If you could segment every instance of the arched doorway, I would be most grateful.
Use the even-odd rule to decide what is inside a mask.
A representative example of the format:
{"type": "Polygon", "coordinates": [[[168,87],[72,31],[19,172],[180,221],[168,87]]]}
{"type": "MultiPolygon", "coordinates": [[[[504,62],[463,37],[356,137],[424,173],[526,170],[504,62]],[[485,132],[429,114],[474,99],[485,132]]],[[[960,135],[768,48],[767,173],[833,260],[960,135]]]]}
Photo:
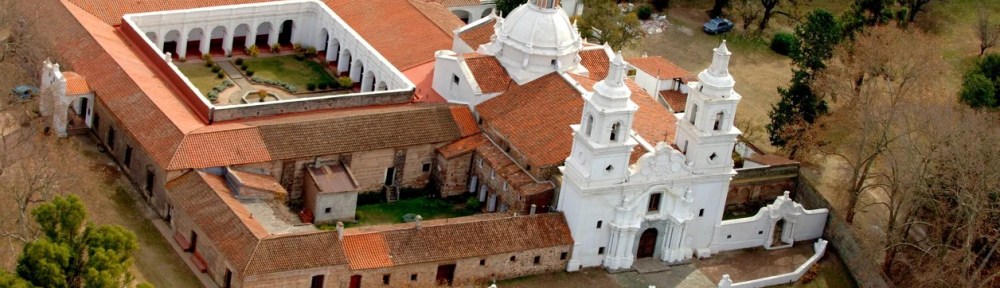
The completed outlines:
{"type": "Polygon", "coordinates": [[[453,10],[452,12],[465,23],[468,24],[471,17],[471,13],[467,11],[463,10],[453,10]]]}
{"type": "Polygon", "coordinates": [[[317,50],[317,54],[320,55],[326,56],[327,49],[329,49],[329,34],[327,28],[321,28],[320,35],[315,46],[317,50]]]}
{"type": "Polygon", "coordinates": [[[272,30],[272,26],[270,22],[263,22],[257,27],[256,32],[256,36],[254,40],[254,44],[262,51],[267,51],[270,46],[268,40],[269,42],[269,37],[272,30]]]}
{"type": "Polygon", "coordinates": [[[349,77],[356,83],[360,82],[361,80],[362,73],[364,69],[364,68],[363,64],[360,59],[355,59],[352,64],[349,73],[349,77]]]}
{"type": "Polygon", "coordinates": [[[278,43],[284,46],[288,46],[292,45],[292,37],[294,26],[293,20],[285,20],[281,25],[279,31],[278,43]]]}
{"type": "Polygon", "coordinates": [[[348,76],[352,57],[350,50],[346,49],[343,49],[340,54],[340,56],[337,60],[338,64],[337,69],[338,75],[339,77],[348,76]]]}
{"type": "Polygon", "coordinates": [[[785,224],[785,219],[783,218],[777,221],[773,229],[772,240],[770,247],[776,247],[781,246],[787,244],[782,241],[782,237],[785,224]]]}
{"type": "Polygon", "coordinates": [[[239,52],[244,53],[248,45],[253,43],[247,41],[247,38],[250,33],[250,28],[248,24],[240,24],[234,29],[233,33],[233,48],[234,52],[239,52]]]}
{"type": "Polygon", "coordinates": [[[171,53],[173,58],[177,59],[178,55],[177,51],[178,45],[178,41],[180,37],[180,32],[177,30],[172,30],[164,35],[164,41],[162,49],[162,53],[171,53]]]}
{"type": "Polygon", "coordinates": [[[368,70],[370,71],[364,71],[363,76],[361,83],[361,92],[366,92],[373,91],[375,82],[374,75],[373,71],[368,70]]]}
{"type": "Polygon", "coordinates": [[[224,44],[225,39],[227,36],[227,30],[225,26],[216,26],[212,31],[210,35],[209,53],[215,55],[225,55],[227,51],[225,51],[224,44]]]}
{"type": "Polygon", "coordinates": [[[205,32],[200,28],[195,28],[188,32],[186,51],[185,56],[190,55],[195,55],[200,58],[201,54],[202,54],[208,51],[201,51],[200,48],[202,41],[205,32]]]}
{"type": "Polygon", "coordinates": [[[387,87],[386,83],[383,81],[379,81],[376,87],[375,91],[383,91],[388,90],[387,87]]]}
{"type": "Polygon", "coordinates": [[[638,247],[637,258],[642,258],[651,257],[654,255],[656,243],[658,232],[655,228],[649,228],[644,231],[640,237],[639,243],[638,247]]]}

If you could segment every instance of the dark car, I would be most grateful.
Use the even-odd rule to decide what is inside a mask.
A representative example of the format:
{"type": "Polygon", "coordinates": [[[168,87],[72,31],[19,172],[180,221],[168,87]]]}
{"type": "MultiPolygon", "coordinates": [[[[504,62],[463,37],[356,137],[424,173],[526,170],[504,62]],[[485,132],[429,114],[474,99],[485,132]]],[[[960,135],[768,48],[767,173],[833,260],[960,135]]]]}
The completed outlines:
{"type": "Polygon", "coordinates": [[[715,34],[728,32],[732,30],[734,26],[733,22],[729,20],[722,18],[714,18],[709,21],[703,25],[703,31],[709,34],[715,34]]]}

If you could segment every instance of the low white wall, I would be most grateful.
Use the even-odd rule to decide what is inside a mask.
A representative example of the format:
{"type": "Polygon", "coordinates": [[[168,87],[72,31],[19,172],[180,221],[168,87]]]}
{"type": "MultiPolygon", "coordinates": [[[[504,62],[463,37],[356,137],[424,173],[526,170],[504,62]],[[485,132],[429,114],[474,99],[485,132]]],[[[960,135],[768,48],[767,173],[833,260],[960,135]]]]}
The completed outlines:
{"type": "Polygon", "coordinates": [[[819,238],[823,233],[829,212],[825,209],[806,210],[800,204],[790,200],[787,191],[784,196],[778,197],[775,202],[762,208],[753,216],[744,218],[722,221],[719,237],[714,244],[714,253],[731,250],[744,249],[754,247],[771,247],[767,245],[773,240],[774,227],[779,220],[784,219],[786,226],[782,229],[784,233],[791,229],[790,239],[783,237],[782,240],[788,243],[819,238]]]}
{"type": "Polygon", "coordinates": [[[771,276],[743,282],[733,283],[728,274],[723,275],[723,278],[717,286],[721,288],[753,288],[771,286],[790,283],[794,282],[801,278],[815,263],[819,261],[825,253],[828,241],[819,238],[814,245],[815,254],[807,260],[807,261],[792,272],[788,273],[771,276]]]}

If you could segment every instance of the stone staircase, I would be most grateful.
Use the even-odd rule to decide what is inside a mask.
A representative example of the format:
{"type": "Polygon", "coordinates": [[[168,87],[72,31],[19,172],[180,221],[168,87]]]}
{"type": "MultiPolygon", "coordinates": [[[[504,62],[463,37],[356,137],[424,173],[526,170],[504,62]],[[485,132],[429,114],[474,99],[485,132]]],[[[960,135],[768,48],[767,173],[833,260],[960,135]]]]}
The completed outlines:
{"type": "Polygon", "coordinates": [[[389,203],[393,203],[399,200],[399,198],[400,190],[398,186],[392,185],[394,186],[384,186],[385,194],[386,192],[387,202],[389,203]]]}

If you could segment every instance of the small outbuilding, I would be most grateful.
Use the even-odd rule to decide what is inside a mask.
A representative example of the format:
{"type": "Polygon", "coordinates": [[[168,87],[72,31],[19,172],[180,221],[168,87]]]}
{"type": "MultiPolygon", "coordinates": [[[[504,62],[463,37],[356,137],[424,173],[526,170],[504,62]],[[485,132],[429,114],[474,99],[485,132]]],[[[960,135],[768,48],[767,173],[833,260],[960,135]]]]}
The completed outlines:
{"type": "Polygon", "coordinates": [[[304,177],[304,195],[303,200],[304,208],[310,210],[314,216],[314,223],[327,223],[337,221],[354,221],[358,194],[358,185],[349,169],[342,164],[338,163],[331,165],[325,165],[307,168],[307,177],[304,177]]]}

